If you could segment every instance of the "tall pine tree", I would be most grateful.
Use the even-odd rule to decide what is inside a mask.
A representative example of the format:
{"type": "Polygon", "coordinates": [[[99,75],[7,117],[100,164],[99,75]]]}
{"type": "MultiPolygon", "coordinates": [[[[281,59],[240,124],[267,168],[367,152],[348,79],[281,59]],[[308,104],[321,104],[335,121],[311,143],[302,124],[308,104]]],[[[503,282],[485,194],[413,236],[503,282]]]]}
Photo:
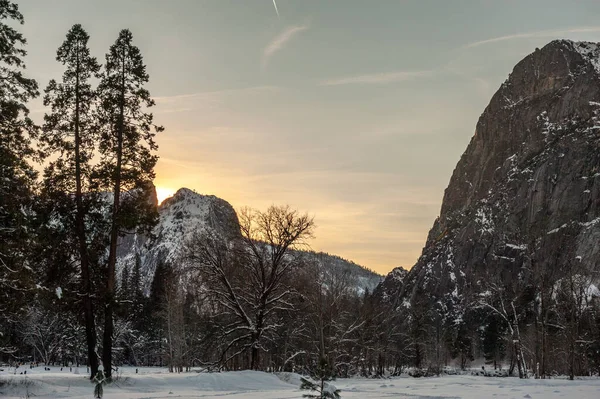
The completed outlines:
{"type": "Polygon", "coordinates": [[[136,252],[135,255],[135,262],[133,268],[131,272],[131,276],[129,282],[129,288],[131,292],[129,295],[132,301],[132,311],[135,318],[140,319],[143,309],[144,302],[145,298],[142,285],[141,266],[141,259],[140,254],[136,252]]]}
{"type": "Polygon", "coordinates": [[[94,106],[96,95],[90,81],[93,77],[99,77],[100,66],[95,57],[91,56],[88,46],[89,36],[80,24],[75,24],[68,32],[65,40],[58,50],[56,60],[66,67],[61,83],[51,79],[45,91],[44,105],[51,107],[51,113],[46,114],[41,140],[47,153],[59,156],[45,170],[45,188],[63,194],[50,197],[68,202],[74,197],[75,220],[69,220],[69,215],[66,215],[68,229],[75,232],[75,239],[81,274],[81,293],[83,300],[83,310],[86,329],[87,355],[90,367],[90,378],[97,374],[98,368],[98,359],[96,353],[96,336],[91,284],[88,239],[86,228],[86,218],[98,197],[90,191],[91,160],[97,140],[94,127],[94,106]]]}
{"type": "Polygon", "coordinates": [[[141,226],[149,226],[156,221],[157,212],[149,197],[154,175],[154,167],[158,158],[153,153],[157,148],[154,138],[156,133],[164,129],[153,124],[153,115],[145,110],[154,105],[149,92],[144,86],[149,80],[140,50],[132,43],[132,33],[128,30],[122,30],[106,56],[106,63],[98,89],[100,98],[99,118],[101,123],[101,139],[99,148],[101,156],[98,175],[103,186],[113,192],[109,255],[106,277],[105,306],[105,319],[102,358],[106,375],[110,378],[112,372],[113,318],[115,299],[117,247],[119,236],[141,226]]]}
{"type": "Polygon", "coordinates": [[[27,161],[35,155],[31,145],[31,139],[35,134],[35,128],[28,117],[27,100],[38,96],[37,83],[23,75],[26,40],[23,35],[7,23],[23,24],[24,19],[17,5],[7,0],[0,0],[0,352],[11,349],[9,344],[3,345],[4,331],[18,319],[14,312],[20,310],[24,295],[31,286],[31,269],[27,267],[27,253],[30,231],[27,227],[30,221],[30,214],[27,210],[31,204],[36,175],[34,170],[27,161]]]}

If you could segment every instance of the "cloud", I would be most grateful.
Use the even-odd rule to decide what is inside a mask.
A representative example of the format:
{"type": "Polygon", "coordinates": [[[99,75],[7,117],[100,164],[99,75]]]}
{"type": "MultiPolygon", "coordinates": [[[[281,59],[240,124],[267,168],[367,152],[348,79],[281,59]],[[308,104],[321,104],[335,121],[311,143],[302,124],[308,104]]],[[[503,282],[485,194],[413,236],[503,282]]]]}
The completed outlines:
{"type": "Polygon", "coordinates": [[[489,44],[512,40],[534,38],[557,37],[557,38],[563,35],[573,33],[579,33],[600,32],[600,26],[590,26],[588,27],[577,27],[558,30],[547,30],[509,35],[501,36],[484,40],[474,42],[466,44],[463,48],[473,48],[489,44]]]}
{"type": "Polygon", "coordinates": [[[280,89],[276,86],[272,86],[267,85],[263,86],[257,86],[234,89],[227,89],[192,93],[188,94],[182,94],[167,96],[157,96],[153,98],[158,102],[165,102],[163,103],[175,102],[181,100],[186,100],[200,98],[219,97],[219,98],[230,95],[236,95],[248,93],[253,94],[260,92],[274,92],[280,89]]]}
{"type": "Polygon", "coordinates": [[[422,71],[401,71],[382,73],[368,74],[338,78],[331,79],[321,82],[321,86],[329,86],[353,84],[380,84],[396,82],[413,80],[421,77],[425,77],[433,75],[435,71],[427,70],[422,71]]]}
{"type": "Polygon", "coordinates": [[[265,68],[268,64],[271,57],[277,52],[284,48],[286,44],[298,34],[303,31],[309,29],[309,25],[298,25],[296,26],[291,26],[287,28],[281,33],[272,40],[265,48],[263,52],[262,63],[262,67],[265,68]]]}
{"type": "Polygon", "coordinates": [[[158,107],[156,112],[169,113],[184,112],[199,109],[215,109],[223,106],[224,103],[235,99],[246,98],[249,96],[253,97],[259,94],[267,94],[279,92],[281,88],[276,86],[255,86],[243,88],[218,90],[166,96],[160,96],[154,97],[157,103],[158,107]]]}

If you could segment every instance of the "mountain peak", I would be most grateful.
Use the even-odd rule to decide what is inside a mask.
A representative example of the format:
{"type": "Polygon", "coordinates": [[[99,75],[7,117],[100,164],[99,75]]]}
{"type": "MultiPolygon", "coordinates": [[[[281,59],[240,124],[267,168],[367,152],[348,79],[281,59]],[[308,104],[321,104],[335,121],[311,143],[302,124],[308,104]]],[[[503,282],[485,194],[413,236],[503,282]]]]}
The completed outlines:
{"type": "Polygon", "coordinates": [[[600,267],[597,244],[600,231],[600,186],[600,156],[597,149],[600,144],[600,79],[599,66],[600,46],[596,43],[556,40],[528,55],[515,66],[511,74],[494,95],[477,122],[475,133],[455,169],[444,195],[440,214],[429,233],[426,245],[417,263],[399,285],[407,296],[420,289],[429,290],[436,295],[459,300],[462,291],[477,287],[483,274],[491,270],[498,274],[519,275],[521,268],[527,270],[532,261],[558,273],[575,258],[592,269],[600,267]]]}
{"type": "Polygon", "coordinates": [[[198,193],[194,190],[183,187],[183,188],[178,189],[173,195],[167,198],[162,202],[165,203],[169,201],[173,202],[174,201],[176,202],[186,198],[201,197],[206,197],[206,196],[198,193]]]}
{"type": "MultiPolygon", "coordinates": [[[[233,207],[226,201],[213,195],[204,195],[187,188],[180,188],[172,197],[166,198],[159,207],[159,220],[157,225],[153,228],[151,236],[130,235],[123,238],[121,242],[119,268],[126,266],[132,267],[136,258],[136,253],[140,255],[145,287],[149,288],[157,266],[161,262],[176,262],[185,243],[197,232],[203,232],[215,233],[221,236],[233,238],[240,236],[240,228],[237,215],[233,207]]],[[[310,253],[306,255],[313,259],[323,259],[327,270],[332,271],[337,267],[351,272],[358,289],[372,289],[381,281],[381,276],[349,261],[331,255],[310,253]]]]}
{"type": "Polygon", "coordinates": [[[179,189],[178,189],[174,195],[175,196],[181,197],[182,196],[199,196],[203,195],[196,192],[197,191],[187,188],[183,187],[179,189]]]}

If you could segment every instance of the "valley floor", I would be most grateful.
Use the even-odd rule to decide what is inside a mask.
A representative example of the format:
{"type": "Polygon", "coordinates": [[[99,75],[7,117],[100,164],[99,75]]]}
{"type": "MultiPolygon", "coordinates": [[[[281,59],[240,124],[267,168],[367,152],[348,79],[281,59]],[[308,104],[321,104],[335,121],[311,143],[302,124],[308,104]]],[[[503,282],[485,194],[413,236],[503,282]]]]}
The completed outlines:
{"type": "MultiPolygon", "coordinates": [[[[573,381],[562,379],[543,380],[510,378],[499,378],[468,376],[446,376],[437,378],[422,378],[402,377],[390,379],[339,379],[333,383],[339,388],[343,399],[411,398],[416,399],[455,398],[476,399],[489,398],[556,398],[585,399],[600,398],[600,379],[584,379],[573,381]]],[[[289,373],[278,377],[272,374],[251,371],[216,373],[190,373],[172,374],[161,368],[141,368],[139,374],[135,374],[135,368],[123,368],[119,381],[104,389],[104,399],[130,399],[194,398],[215,399],[283,399],[300,398],[307,392],[299,389],[299,376],[289,373]]],[[[84,375],[55,367],[46,372],[42,366],[28,371],[27,375],[14,374],[14,370],[0,371],[0,395],[9,398],[35,397],[40,398],[93,398],[93,386],[84,375]]],[[[85,367],[80,372],[85,373],[85,367]]]]}

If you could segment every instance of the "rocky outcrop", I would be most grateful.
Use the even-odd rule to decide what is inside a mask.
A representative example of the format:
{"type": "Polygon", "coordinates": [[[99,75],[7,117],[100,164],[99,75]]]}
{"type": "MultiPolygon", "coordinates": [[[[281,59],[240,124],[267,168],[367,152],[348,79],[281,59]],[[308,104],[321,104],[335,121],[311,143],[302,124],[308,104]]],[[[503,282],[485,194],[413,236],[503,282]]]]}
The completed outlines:
{"type": "Polygon", "coordinates": [[[239,222],[234,208],[226,201],[214,196],[199,194],[186,188],[181,188],[173,196],[167,199],[158,207],[159,215],[158,223],[153,228],[150,235],[138,234],[126,235],[119,244],[119,271],[126,265],[131,268],[135,263],[137,258],[141,265],[144,287],[149,288],[157,266],[160,262],[175,262],[183,245],[196,231],[211,230],[225,237],[239,234],[239,222]]]}
{"type": "Polygon", "coordinates": [[[589,269],[600,270],[600,50],[598,44],[560,40],[551,43],[529,55],[515,66],[509,77],[495,94],[478,121],[474,135],[456,167],[444,195],[440,214],[429,233],[422,255],[403,281],[400,296],[413,297],[424,290],[438,297],[445,296],[459,299],[471,290],[477,290],[490,270],[507,281],[536,267],[559,271],[576,262],[589,269]]]}
{"type": "Polygon", "coordinates": [[[374,296],[386,303],[393,303],[403,289],[404,282],[409,272],[408,270],[402,267],[396,267],[388,274],[376,288],[374,291],[374,296]]]}
{"type": "MultiPolygon", "coordinates": [[[[215,196],[199,194],[183,187],[172,197],[167,199],[158,207],[159,217],[158,222],[149,235],[137,234],[132,234],[124,236],[119,245],[119,257],[118,268],[119,272],[125,266],[132,268],[136,261],[140,262],[140,266],[143,283],[147,293],[150,287],[157,265],[161,262],[177,263],[178,258],[185,243],[197,232],[211,232],[223,237],[234,237],[240,235],[240,228],[237,215],[233,207],[226,201],[215,196]]],[[[312,260],[320,262],[325,272],[346,272],[353,281],[358,290],[373,290],[381,280],[381,276],[352,262],[336,256],[322,253],[306,252],[306,256],[312,260]]]]}

